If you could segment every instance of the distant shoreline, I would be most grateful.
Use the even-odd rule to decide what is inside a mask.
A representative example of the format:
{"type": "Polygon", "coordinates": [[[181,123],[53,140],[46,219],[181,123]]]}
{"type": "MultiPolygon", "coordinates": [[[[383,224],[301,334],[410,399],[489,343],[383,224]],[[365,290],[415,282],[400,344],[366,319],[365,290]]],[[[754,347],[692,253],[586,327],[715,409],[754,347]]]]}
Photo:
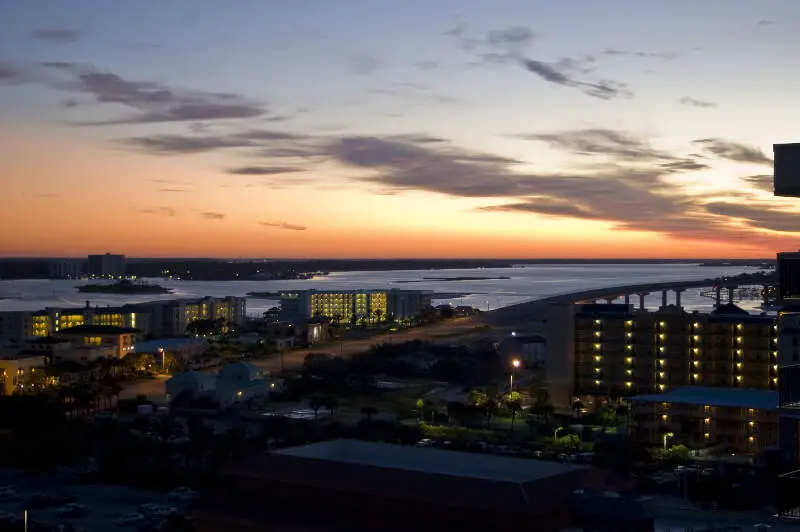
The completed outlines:
{"type": "MultiPolygon", "coordinates": [[[[273,292],[248,292],[245,297],[256,299],[260,299],[279,300],[281,292],[290,292],[286,290],[273,292]]],[[[474,295],[476,293],[456,293],[432,292],[431,296],[433,300],[453,299],[457,299],[474,295]]],[[[330,290],[335,292],[342,291],[340,290],[330,290]]],[[[375,290],[381,290],[380,288],[375,290]]]]}
{"type": "Polygon", "coordinates": [[[478,276],[474,277],[466,276],[461,277],[446,277],[442,278],[436,277],[424,277],[420,279],[410,280],[400,280],[392,281],[392,283],[404,284],[409,283],[416,283],[428,281],[449,282],[471,281],[494,280],[508,280],[512,278],[508,276],[488,276],[482,277],[478,276]]]}

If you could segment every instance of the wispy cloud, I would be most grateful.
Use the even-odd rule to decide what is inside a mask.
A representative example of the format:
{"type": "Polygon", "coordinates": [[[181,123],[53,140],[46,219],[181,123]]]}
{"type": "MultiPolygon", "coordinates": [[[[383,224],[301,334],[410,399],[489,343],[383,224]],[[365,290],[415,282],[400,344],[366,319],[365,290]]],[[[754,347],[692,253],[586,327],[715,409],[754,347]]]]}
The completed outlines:
{"type": "Polygon", "coordinates": [[[752,176],[748,176],[741,178],[744,182],[750,185],[755,189],[767,192],[772,193],[774,189],[774,175],[754,175],[752,176]]]}
{"type": "Polygon", "coordinates": [[[683,97],[678,100],[679,103],[686,105],[702,108],[715,108],[719,105],[713,102],[699,100],[694,98],[688,97],[683,97]]]}
{"type": "Polygon", "coordinates": [[[217,212],[204,211],[199,213],[202,218],[208,220],[220,220],[226,218],[225,214],[217,212]]]}
{"type": "Polygon", "coordinates": [[[236,133],[200,136],[174,135],[155,135],[122,139],[117,141],[125,146],[156,154],[167,155],[192,154],[232,148],[265,147],[271,144],[287,141],[296,141],[307,137],[302,135],[281,131],[252,129],[236,133]]]}
{"type": "Polygon", "coordinates": [[[77,41],[83,37],[83,33],[79,30],[67,28],[44,28],[35,30],[32,33],[32,37],[38,40],[58,44],[69,43],[77,41]]]}
{"type": "Polygon", "coordinates": [[[157,82],[129,80],[110,72],[101,71],[89,66],[74,63],[54,62],[44,62],[41,67],[67,77],[67,80],[54,80],[50,85],[60,90],[88,96],[98,103],[120,105],[134,111],[134,114],[121,118],[83,124],[90,125],[123,124],[220,120],[225,119],[239,119],[260,117],[266,113],[266,107],[262,104],[235,94],[193,90],[167,86],[157,82]]]}
{"type": "Polygon", "coordinates": [[[262,226],[279,229],[298,231],[303,231],[307,230],[307,226],[292,224],[285,222],[273,222],[259,221],[258,224],[262,226]]]}
{"type": "Polygon", "coordinates": [[[602,53],[607,56],[635,57],[644,58],[650,58],[666,60],[670,60],[675,59],[681,56],[681,54],[677,52],[659,52],[637,51],[625,50],[610,48],[606,48],[602,53]]]}
{"type": "Polygon", "coordinates": [[[772,159],[765,155],[763,151],[756,147],[747,145],[718,138],[708,138],[693,141],[693,143],[699,146],[704,151],[720,158],[726,159],[737,162],[746,163],[759,164],[771,166],[773,163],[772,159]]]}
{"type": "Polygon", "coordinates": [[[142,209],[139,212],[146,214],[156,215],[168,217],[174,217],[176,214],[176,210],[171,207],[153,207],[142,209]]]}
{"type": "Polygon", "coordinates": [[[184,193],[188,191],[186,189],[172,188],[161,188],[157,190],[159,191],[157,192],[166,193],[184,193]]]}
{"type": "Polygon", "coordinates": [[[228,170],[228,174],[240,175],[263,176],[268,176],[299,172],[303,168],[282,166],[274,166],[270,167],[266,166],[246,166],[244,167],[233,168],[228,170]]]}
{"type": "Polygon", "coordinates": [[[633,94],[624,83],[608,80],[586,80],[579,77],[578,69],[568,61],[563,60],[559,63],[551,63],[530,59],[522,59],[521,62],[525,69],[547,82],[558,85],[575,88],[590,96],[601,99],[608,100],[616,98],[631,98],[633,94]]]}

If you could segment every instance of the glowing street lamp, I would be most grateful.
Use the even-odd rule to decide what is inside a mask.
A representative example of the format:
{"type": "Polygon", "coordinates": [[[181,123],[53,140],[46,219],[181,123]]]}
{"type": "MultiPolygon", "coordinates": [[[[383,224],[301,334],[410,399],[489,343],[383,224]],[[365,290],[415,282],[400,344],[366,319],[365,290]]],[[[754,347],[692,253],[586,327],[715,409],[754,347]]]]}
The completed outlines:
{"type": "Polygon", "coordinates": [[[509,393],[513,393],[513,386],[514,374],[516,370],[520,367],[521,363],[519,359],[514,359],[511,361],[512,369],[510,375],[509,389],[509,393]]]}
{"type": "Polygon", "coordinates": [[[668,439],[674,436],[673,432],[668,432],[663,435],[663,450],[666,451],[668,443],[668,439]]]}
{"type": "Polygon", "coordinates": [[[163,347],[158,347],[158,351],[161,357],[161,368],[163,372],[165,369],[165,351],[163,347]]]}

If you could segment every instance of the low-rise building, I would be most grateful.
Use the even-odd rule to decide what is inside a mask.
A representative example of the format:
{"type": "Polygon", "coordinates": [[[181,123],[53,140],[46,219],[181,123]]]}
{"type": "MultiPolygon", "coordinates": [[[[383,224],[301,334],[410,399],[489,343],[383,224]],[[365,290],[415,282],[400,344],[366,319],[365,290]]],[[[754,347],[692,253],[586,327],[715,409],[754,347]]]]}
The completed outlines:
{"type": "Polygon", "coordinates": [[[16,355],[6,356],[0,359],[0,388],[5,396],[17,393],[35,392],[47,386],[47,379],[45,371],[46,362],[45,357],[37,354],[29,354],[22,352],[16,355]]]}
{"type": "Polygon", "coordinates": [[[778,444],[779,436],[778,393],[770,390],[693,386],[686,386],[658,394],[645,394],[631,397],[632,435],[638,441],[657,446],[665,446],[682,443],[695,448],[720,447],[740,453],[752,455],[778,444]]]}
{"type": "Polygon", "coordinates": [[[58,335],[73,342],[73,344],[80,346],[92,346],[96,347],[105,346],[113,346],[115,349],[115,358],[121,359],[126,355],[135,351],[136,337],[139,332],[137,329],[105,325],[83,325],[59,331],[58,335]]]}
{"type": "Polygon", "coordinates": [[[248,362],[236,362],[223,367],[217,375],[195,371],[178,373],[165,383],[168,401],[172,401],[182,397],[186,397],[191,400],[206,398],[218,403],[221,409],[255,398],[268,398],[273,393],[280,393],[283,389],[283,380],[271,378],[265,375],[261,369],[248,362]]]}

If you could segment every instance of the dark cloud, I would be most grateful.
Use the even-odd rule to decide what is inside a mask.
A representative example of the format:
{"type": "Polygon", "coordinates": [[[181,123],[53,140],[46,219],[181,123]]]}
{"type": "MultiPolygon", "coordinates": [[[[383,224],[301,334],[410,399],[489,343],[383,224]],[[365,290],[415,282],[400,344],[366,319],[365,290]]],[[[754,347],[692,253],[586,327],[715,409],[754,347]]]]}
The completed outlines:
{"type": "Polygon", "coordinates": [[[681,54],[674,52],[657,52],[635,51],[608,48],[603,51],[603,55],[610,56],[635,57],[646,58],[653,58],[667,60],[678,58],[681,54]]]}
{"type": "Polygon", "coordinates": [[[610,80],[599,80],[593,81],[580,79],[575,75],[579,69],[572,62],[577,60],[563,60],[557,63],[550,63],[524,58],[520,60],[524,68],[547,82],[558,85],[575,88],[592,97],[607,100],[618,98],[631,98],[633,94],[624,83],[617,82],[610,80]]]}
{"type": "Polygon", "coordinates": [[[227,135],[190,136],[182,135],[156,135],[140,137],[133,137],[119,140],[118,142],[125,146],[155,154],[166,155],[192,154],[232,148],[252,148],[266,147],[270,142],[295,141],[306,137],[302,135],[280,131],[252,129],[241,132],[227,135]]]}
{"type": "Polygon", "coordinates": [[[689,97],[683,97],[678,100],[679,103],[686,105],[702,108],[714,108],[718,107],[718,104],[712,102],[700,100],[689,97]]]}
{"type": "Polygon", "coordinates": [[[369,55],[359,55],[348,58],[348,64],[351,71],[358,75],[370,75],[384,68],[384,65],[382,61],[376,57],[369,55]]]}
{"type": "Polygon", "coordinates": [[[150,208],[143,209],[139,212],[146,214],[150,214],[168,217],[174,217],[176,214],[176,210],[171,207],[152,207],[150,208]]]}
{"type": "Polygon", "coordinates": [[[774,175],[755,175],[751,176],[746,176],[741,179],[753,187],[753,188],[771,193],[774,191],[774,175]]]}
{"type": "Polygon", "coordinates": [[[157,192],[168,193],[183,193],[188,191],[186,189],[172,188],[162,188],[157,190],[159,191],[157,192]]]}
{"type": "Polygon", "coordinates": [[[204,212],[200,212],[200,216],[204,219],[209,220],[220,220],[225,218],[225,214],[216,212],[210,212],[206,211],[204,212]]]}
{"type": "Polygon", "coordinates": [[[18,84],[33,83],[39,81],[38,73],[32,68],[28,66],[8,63],[6,62],[0,61],[0,84],[14,85],[18,84]]]}
{"type": "Polygon", "coordinates": [[[81,39],[83,35],[81,31],[67,28],[46,28],[32,31],[32,37],[38,40],[54,43],[69,43],[77,41],[81,39]]]}
{"type": "Polygon", "coordinates": [[[230,119],[239,119],[260,117],[267,112],[262,104],[235,94],[191,90],[176,88],[153,82],[128,80],[116,74],[98,71],[93,68],[71,63],[57,62],[41,63],[42,67],[52,69],[69,76],[70,80],[54,83],[55,87],[65,91],[88,95],[99,103],[119,105],[135,111],[135,114],[118,119],[89,124],[90,125],[150,123],[192,121],[190,122],[230,119]]]}
{"type": "Polygon", "coordinates": [[[515,137],[524,139],[544,142],[555,148],[565,150],[578,155],[604,155],[628,161],[642,161],[675,160],[674,156],[664,151],[654,148],[646,141],[631,134],[614,130],[597,128],[593,129],[572,130],[542,134],[527,134],[515,135],[515,137]]]}
{"type": "Polygon", "coordinates": [[[766,156],[759,148],[718,138],[708,138],[693,141],[693,144],[700,146],[702,150],[721,158],[737,162],[767,165],[771,166],[773,163],[772,159],[766,156]]]}
{"type": "Polygon", "coordinates": [[[763,27],[770,26],[776,24],[776,21],[772,20],[761,20],[756,24],[759,26],[763,27]]]}
{"type": "Polygon", "coordinates": [[[277,175],[298,172],[302,170],[302,168],[292,167],[278,167],[256,166],[248,166],[244,167],[233,168],[227,171],[229,174],[240,175],[247,175],[264,176],[277,175]]]}
{"type": "Polygon", "coordinates": [[[416,144],[397,140],[371,137],[347,137],[328,144],[325,148],[333,159],[345,165],[371,172],[360,180],[379,185],[385,191],[419,190],[466,198],[518,198],[514,202],[482,208],[482,211],[535,213],[553,216],[574,217],[611,223],[623,230],[656,232],[678,238],[720,241],[735,241],[760,235],[752,228],[738,228],[729,224],[726,218],[716,216],[706,210],[696,197],[686,194],[665,179],[671,175],[671,171],[658,165],[641,168],[618,166],[581,173],[557,174],[525,174],[512,172],[512,164],[502,157],[466,152],[448,146],[416,144]]]}
{"type": "Polygon", "coordinates": [[[748,205],[737,203],[714,202],[704,205],[708,212],[722,216],[742,219],[750,226],[762,229],[781,232],[800,232],[800,213],[772,209],[768,206],[748,205]]]}
{"type": "Polygon", "coordinates": [[[262,226],[286,230],[303,231],[307,230],[306,226],[297,225],[284,222],[271,222],[259,221],[258,224],[262,226]]]}

